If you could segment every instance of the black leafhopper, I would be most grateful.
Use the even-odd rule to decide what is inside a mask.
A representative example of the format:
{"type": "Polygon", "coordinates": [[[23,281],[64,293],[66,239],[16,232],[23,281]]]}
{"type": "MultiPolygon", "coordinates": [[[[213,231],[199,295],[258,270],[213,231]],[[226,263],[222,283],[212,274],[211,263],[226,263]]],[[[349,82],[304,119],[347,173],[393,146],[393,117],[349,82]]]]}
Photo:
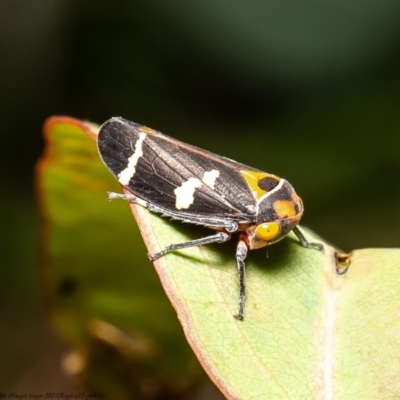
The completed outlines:
{"type": "Polygon", "coordinates": [[[315,247],[322,250],[322,244],[308,242],[297,226],[303,214],[303,203],[289,182],[276,176],[176,140],[159,132],[122,118],[116,117],[105,122],[100,129],[97,142],[100,156],[107,167],[121,184],[133,194],[129,195],[110,193],[110,198],[123,198],[142,206],[165,217],[184,222],[202,225],[216,231],[214,234],[182,243],[172,244],[154,254],[147,254],[152,262],[168,252],[189,247],[229,241],[233,233],[238,232],[238,240],[236,254],[240,287],[239,300],[239,310],[235,317],[243,320],[245,293],[245,260],[248,249],[257,249],[277,242],[293,231],[304,247],[315,247]]]}

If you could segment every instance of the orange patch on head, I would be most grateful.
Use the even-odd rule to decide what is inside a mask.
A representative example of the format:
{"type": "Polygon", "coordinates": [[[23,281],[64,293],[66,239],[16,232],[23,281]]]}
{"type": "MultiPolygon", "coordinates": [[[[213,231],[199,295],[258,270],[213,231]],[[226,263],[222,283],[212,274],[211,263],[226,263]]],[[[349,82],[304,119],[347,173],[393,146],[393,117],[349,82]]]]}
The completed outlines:
{"type": "Polygon", "coordinates": [[[269,191],[262,189],[259,185],[259,183],[262,179],[269,178],[275,179],[279,183],[280,178],[274,175],[263,172],[250,171],[246,170],[241,170],[240,173],[248,185],[253,194],[254,198],[257,200],[261,198],[265,194],[269,191]]]}
{"type": "Polygon", "coordinates": [[[295,216],[296,215],[295,204],[292,200],[278,200],[274,202],[274,209],[279,219],[281,219],[295,216]]]}

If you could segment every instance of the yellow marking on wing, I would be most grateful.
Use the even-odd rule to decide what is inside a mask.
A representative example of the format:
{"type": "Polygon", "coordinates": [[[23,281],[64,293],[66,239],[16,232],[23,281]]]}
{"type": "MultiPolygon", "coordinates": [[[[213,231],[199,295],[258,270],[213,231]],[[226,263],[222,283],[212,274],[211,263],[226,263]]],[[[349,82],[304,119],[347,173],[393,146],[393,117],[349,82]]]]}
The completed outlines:
{"type": "Polygon", "coordinates": [[[241,170],[240,172],[242,176],[245,180],[253,194],[253,195],[256,200],[260,199],[263,195],[267,193],[268,192],[264,190],[259,187],[258,183],[261,179],[269,177],[271,177],[279,181],[279,179],[277,176],[263,172],[250,171],[246,170],[241,170]]]}

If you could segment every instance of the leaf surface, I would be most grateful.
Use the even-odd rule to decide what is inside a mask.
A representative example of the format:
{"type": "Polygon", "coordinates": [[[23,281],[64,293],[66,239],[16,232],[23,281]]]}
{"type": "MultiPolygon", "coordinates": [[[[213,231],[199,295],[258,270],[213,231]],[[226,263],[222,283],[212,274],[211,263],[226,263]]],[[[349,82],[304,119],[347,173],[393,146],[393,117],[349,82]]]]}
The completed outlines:
{"type": "MultiPolygon", "coordinates": [[[[349,271],[343,275],[337,275],[333,248],[326,244],[324,252],[302,248],[293,234],[281,242],[268,248],[249,252],[246,262],[247,290],[244,322],[233,319],[238,307],[238,284],[235,259],[235,237],[229,243],[190,248],[167,254],[154,263],[164,288],[177,313],[187,339],[204,368],[226,397],[234,399],[383,399],[400,397],[400,381],[397,376],[400,369],[400,289],[398,274],[400,251],[396,249],[370,249],[353,251],[349,271]]],[[[120,191],[117,183],[100,163],[94,144],[86,135],[77,137],[86,127],[78,122],[78,128],[68,121],[67,127],[56,124],[49,130],[56,139],[60,157],[48,155],[42,163],[46,177],[42,182],[42,192],[48,195],[46,208],[48,212],[46,290],[54,322],[63,335],[76,344],[87,343],[88,320],[105,321],[125,329],[151,350],[145,357],[149,374],[172,380],[191,362],[171,309],[165,301],[140,244],[126,205],[121,201],[106,202],[103,197],[108,190],[120,191]],[[168,361],[157,369],[152,363],[164,357],[168,361]],[[58,160],[53,166],[49,159],[58,160]]],[[[170,221],[133,204],[132,209],[149,252],[156,252],[168,245],[209,235],[211,231],[205,228],[170,221]]],[[[309,240],[322,241],[313,234],[305,232],[309,240]]]]}
{"type": "MultiPolygon", "coordinates": [[[[247,293],[244,321],[237,321],[231,316],[236,313],[239,288],[236,273],[235,242],[187,249],[168,254],[154,263],[165,290],[177,312],[188,340],[204,368],[226,397],[234,399],[263,399],[267,398],[292,399],[379,399],[400,397],[400,380],[396,379],[400,366],[400,279],[398,273],[400,249],[371,249],[354,251],[350,258],[351,264],[346,274],[338,275],[334,249],[325,243],[325,252],[302,248],[293,234],[268,249],[268,258],[266,249],[249,252],[246,263],[247,293]]],[[[206,235],[210,230],[183,226],[150,214],[147,210],[131,205],[150,253],[155,252],[172,243],[177,243],[206,235]]],[[[322,241],[318,237],[306,231],[309,241],[322,241]]]]}

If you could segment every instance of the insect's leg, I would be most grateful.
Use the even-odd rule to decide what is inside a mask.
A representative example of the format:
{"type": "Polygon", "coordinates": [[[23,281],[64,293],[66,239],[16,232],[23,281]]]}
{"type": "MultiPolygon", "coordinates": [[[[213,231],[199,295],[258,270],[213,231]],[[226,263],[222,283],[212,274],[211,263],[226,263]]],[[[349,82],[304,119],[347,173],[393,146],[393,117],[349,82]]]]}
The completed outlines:
{"type": "Polygon", "coordinates": [[[192,240],[185,242],[174,244],[169,245],[159,252],[150,254],[148,254],[149,260],[153,261],[159,258],[169,252],[172,251],[181,249],[191,247],[214,243],[222,243],[227,241],[230,239],[231,235],[228,233],[222,231],[213,235],[198,239],[192,240]]]}
{"type": "Polygon", "coordinates": [[[239,283],[240,287],[239,292],[239,309],[238,313],[234,315],[235,319],[242,320],[244,315],[244,307],[246,287],[245,270],[245,263],[244,261],[247,255],[248,247],[244,239],[240,238],[238,242],[236,252],[236,256],[238,271],[239,283]]]}
{"type": "Polygon", "coordinates": [[[146,208],[149,208],[149,203],[137,197],[132,194],[123,194],[112,192],[108,192],[108,200],[110,201],[116,199],[122,199],[139,205],[146,208]]]}
{"type": "Polygon", "coordinates": [[[323,250],[323,246],[321,243],[309,242],[305,237],[298,227],[294,227],[292,231],[298,238],[301,243],[302,246],[308,248],[315,248],[322,251],[323,250]]]}

